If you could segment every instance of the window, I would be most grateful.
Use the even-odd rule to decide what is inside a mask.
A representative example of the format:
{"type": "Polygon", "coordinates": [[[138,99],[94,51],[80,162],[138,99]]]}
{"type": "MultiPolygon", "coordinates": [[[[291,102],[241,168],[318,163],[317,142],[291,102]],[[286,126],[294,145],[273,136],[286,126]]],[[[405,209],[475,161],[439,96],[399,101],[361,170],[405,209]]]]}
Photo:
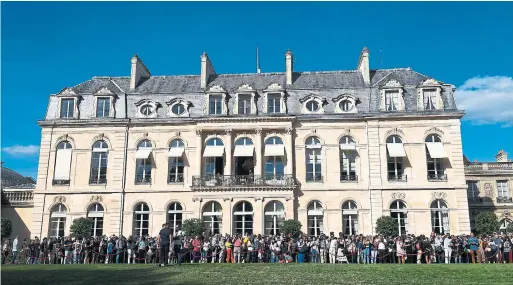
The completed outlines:
{"type": "Polygon", "coordinates": [[[145,116],[150,116],[155,112],[154,107],[150,104],[145,104],[140,107],[140,113],[145,116]]]}
{"type": "Polygon", "coordinates": [[[245,236],[248,234],[253,234],[253,209],[251,203],[243,201],[238,203],[234,207],[233,220],[234,218],[234,233],[241,234],[245,236]]]}
{"type": "Polygon", "coordinates": [[[134,230],[133,234],[135,237],[144,236],[148,234],[149,232],[149,215],[150,211],[148,205],[145,203],[140,203],[135,206],[134,211],[134,230]]]}
{"type": "MultiPolygon", "coordinates": [[[[205,163],[205,169],[204,173],[207,179],[216,179],[215,178],[216,175],[224,175],[224,145],[221,139],[217,138],[212,138],[207,141],[204,153],[205,163]]],[[[212,180],[212,184],[214,181],[212,180]]]]}
{"type": "Polygon", "coordinates": [[[180,203],[174,202],[169,205],[168,209],[167,222],[167,223],[172,226],[171,231],[174,236],[177,228],[177,226],[182,226],[182,221],[183,209],[180,203]]]}
{"type": "Polygon", "coordinates": [[[348,112],[352,110],[354,107],[353,103],[349,100],[345,99],[347,100],[342,100],[339,104],[339,106],[340,110],[344,112],[348,112]]]}
{"type": "Polygon", "coordinates": [[[56,204],[51,210],[50,216],[49,227],[49,232],[48,236],[49,238],[53,238],[64,237],[64,232],[66,223],[66,219],[67,209],[63,204],[56,204]]]}
{"type": "Polygon", "coordinates": [[[399,91],[393,90],[389,90],[385,91],[385,110],[388,111],[395,111],[399,110],[400,103],[400,96],[399,91]]]}
{"type": "Polygon", "coordinates": [[[207,203],[206,203],[203,209],[202,217],[205,229],[206,234],[210,236],[214,234],[220,234],[222,227],[222,207],[218,202],[212,201],[207,203]]]}
{"type": "Polygon", "coordinates": [[[283,145],[283,142],[281,138],[277,137],[268,137],[270,138],[266,139],[265,144],[268,145],[283,145]]]}
{"type": "Polygon", "coordinates": [[[57,145],[55,165],[53,184],[56,185],[69,185],[70,181],[70,176],[72,153],[72,148],[71,144],[67,141],[62,141],[57,145]]]}
{"type": "Polygon", "coordinates": [[[274,136],[275,137],[270,137],[265,140],[265,178],[266,183],[271,184],[281,183],[284,179],[284,151],[284,147],[282,139],[274,136]]]}
{"type": "Polygon", "coordinates": [[[93,146],[91,162],[90,180],[90,184],[106,184],[107,180],[107,173],[108,151],[108,146],[106,142],[102,140],[96,142],[93,146]]]}
{"type": "Polygon", "coordinates": [[[170,142],[170,149],[168,155],[168,183],[184,183],[184,161],[183,157],[184,149],[184,145],[183,140],[177,139],[170,142]]]}
{"type": "Polygon", "coordinates": [[[345,235],[357,235],[358,233],[358,211],[356,203],[350,200],[343,203],[342,208],[342,213],[343,231],[345,235]]]}
{"type": "Polygon", "coordinates": [[[223,110],[222,105],[223,96],[221,95],[209,95],[209,114],[212,115],[221,115],[223,110]]]}
{"type": "Polygon", "coordinates": [[[407,226],[408,222],[407,215],[407,208],[405,203],[399,200],[395,200],[391,205],[390,207],[391,213],[391,217],[397,220],[398,226],[399,235],[403,236],[407,234],[407,226]]]}
{"type": "Polygon", "coordinates": [[[96,113],[96,117],[98,118],[102,118],[109,117],[110,111],[110,98],[100,97],[98,99],[97,97],[96,113]]]}
{"type": "Polygon", "coordinates": [[[320,202],[318,201],[313,201],[308,204],[307,211],[307,215],[308,235],[310,236],[314,236],[316,237],[320,235],[324,232],[323,225],[323,208],[320,202]]]}
{"type": "Polygon", "coordinates": [[[497,194],[498,199],[507,199],[510,197],[509,192],[508,181],[497,181],[497,186],[498,196],[497,194]]]}
{"type": "Polygon", "coordinates": [[[319,139],[315,137],[309,137],[306,141],[306,182],[322,182],[322,166],[321,145],[319,139]]]}
{"type": "Polygon", "coordinates": [[[281,112],[281,94],[268,94],[267,97],[267,113],[272,114],[282,113],[281,112]]]}
{"type": "Polygon", "coordinates": [[[478,181],[467,181],[467,191],[468,199],[470,200],[474,200],[479,199],[479,186],[478,181]]]}
{"type": "Polygon", "coordinates": [[[445,234],[449,233],[449,211],[447,205],[444,201],[440,200],[436,200],[432,202],[431,207],[432,232],[439,234],[445,234]]]}
{"type": "Polygon", "coordinates": [[[401,144],[400,145],[404,153],[404,148],[402,147],[402,141],[400,137],[396,135],[392,135],[386,140],[387,146],[387,153],[388,159],[387,163],[388,171],[388,181],[404,181],[406,178],[404,174],[403,165],[403,157],[399,157],[393,153],[390,152],[391,148],[390,148],[389,144],[401,144]]]}
{"type": "MultiPolygon", "coordinates": [[[[441,143],[441,138],[437,135],[430,135],[426,137],[425,142],[427,143],[426,148],[427,166],[427,170],[428,180],[435,181],[442,181],[447,179],[445,174],[443,162],[443,158],[433,158],[439,156],[434,153],[431,155],[429,147],[430,147],[429,143],[441,143]]],[[[432,150],[435,151],[435,149],[432,150]]]]}
{"type": "Polygon", "coordinates": [[[437,105],[437,97],[436,90],[434,89],[425,89],[421,92],[423,92],[423,102],[424,110],[433,110],[438,108],[437,105]]]}
{"type": "Polygon", "coordinates": [[[280,235],[281,233],[280,229],[285,219],[284,205],[278,201],[271,201],[265,206],[264,213],[264,231],[266,235],[280,235]]]}
{"type": "Polygon", "coordinates": [[[74,107],[75,99],[71,98],[67,99],[62,98],[64,99],[61,99],[60,114],[60,118],[73,118],[74,116],[74,107]]]}
{"type": "Polygon", "coordinates": [[[356,172],[356,153],[355,142],[350,136],[345,136],[340,139],[340,181],[357,181],[356,172]]]}
{"type": "Polygon", "coordinates": [[[184,114],[185,112],[185,107],[184,105],[180,103],[175,103],[177,104],[172,105],[171,110],[171,112],[175,115],[179,116],[184,114]]]}
{"type": "Polygon", "coordinates": [[[509,224],[513,223],[513,221],[511,219],[505,218],[500,221],[500,229],[501,231],[505,231],[507,228],[509,224]]]}
{"type": "Polygon", "coordinates": [[[96,203],[89,206],[88,211],[87,217],[92,220],[91,236],[97,237],[101,237],[103,235],[104,213],[104,209],[102,205],[98,203],[96,203]]]}
{"type": "Polygon", "coordinates": [[[251,113],[251,100],[252,96],[248,94],[239,94],[238,97],[238,114],[241,115],[250,115],[251,113]]]}
{"type": "Polygon", "coordinates": [[[306,102],[306,109],[310,112],[314,112],[318,111],[319,107],[319,103],[315,100],[311,100],[306,102]]]}
{"type": "Polygon", "coordinates": [[[139,143],[138,148],[136,154],[136,183],[141,184],[151,183],[152,162],[150,157],[152,149],[152,143],[148,140],[144,140],[139,143]]]}

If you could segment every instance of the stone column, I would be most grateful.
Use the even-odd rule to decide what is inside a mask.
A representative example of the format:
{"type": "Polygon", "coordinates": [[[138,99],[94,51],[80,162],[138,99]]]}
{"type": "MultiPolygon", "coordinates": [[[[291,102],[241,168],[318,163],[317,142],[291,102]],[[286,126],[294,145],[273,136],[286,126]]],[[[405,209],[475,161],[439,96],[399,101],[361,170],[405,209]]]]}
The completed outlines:
{"type": "Polygon", "coordinates": [[[258,176],[262,175],[263,159],[263,154],[262,156],[263,150],[263,146],[264,148],[262,141],[262,129],[256,129],[255,132],[256,132],[255,143],[255,151],[256,155],[255,158],[254,175],[258,176]]]}
{"type": "Polygon", "coordinates": [[[293,146],[292,148],[293,142],[293,138],[292,134],[293,130],[292,128],[287,128],[286,130],[285,128],[286,134],[286,142],[285,142],[287,163],[285,169],[285,175],[292,175],[293,173],[293,160],[294,162],[293,155],[293,146]]]}
{"type": "Polygon", "coordinates": [[[226,133],[225,138],[225,164],[224,175],[227,176],[233,175],[232,174],[232,130],[230,129],[226,129],[225,132],[226,133]]]}
{"type": "Polygon", "coordinates": [[[264,232],[264,223],[263,219],[264,213],[264,204],[263,200],[265,200],[261,197],[255,197],[255,202],[253,205],[254,212],[253,217],[253,233],[256,234],[263,234],[264,232]]]}
{"type": "Polygon", "coordinates": [[[202,160],[202,148],[203,150],[202,144],[203,140],[202,139],[202,130],[196,130],[196,170],[195,175],[200,176],[201,176],[202,170],[201,172],[202,160]]]}

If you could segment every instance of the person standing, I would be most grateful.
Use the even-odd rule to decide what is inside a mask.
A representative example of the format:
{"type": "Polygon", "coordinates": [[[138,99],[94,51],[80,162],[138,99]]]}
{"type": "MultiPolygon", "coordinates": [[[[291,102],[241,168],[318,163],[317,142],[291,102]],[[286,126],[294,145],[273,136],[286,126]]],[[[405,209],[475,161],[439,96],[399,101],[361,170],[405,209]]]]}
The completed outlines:
{"type": "Polygon", "coordinates": [[[16,235],[14,241],[13,239],[12,248],[12,255],[11,264],[15,264],[18,253],[18,241],[19,235],[16,235]]]}
{"type": "Polygon", "coordinates": [[[468,243],[470,246],[470,250],[469,250],[472,263],[476,263],[476,256],[477,258],[477,262],[480,263],[481,263],[481,256],[479,252],[479,249],[480,243],[478,238],[474,236],[474,232],[473,234],[472,232],[470,238],[468,238],[468,243]]]}
{"type": "Polygon", "coordinates": [[[329,247],[329,259],[332,264],[336,263],[337,251],[338,245],[338,241],[333,235],[330,240],[329,247]]]}
{"type": "Polygon", "coordinates": [[[3,255],[2,260],[2,264],[5,264],[5,262],[9,254],[11,246],[11,242],[10,239],[5,239],[5,241],[2,248],[3,255]]]}
{"type": "Polygon", "coordinates": [[[447,264],[451,263],[452,247],[452,243],[453,237],[447,234],[443,240],[443,245],[445,257],[445,263],[447,264]]]}
{"type": "Polygon", "coordinates": [[[160,250],[159,261],[161,267],[162,267],[166,266],[167,262],[167,256],[169,251],[171,236],[172,233],[170,228],[168,224],[163,224],[158,237],[158,242],[160,250]]]}
{"type": "Polygon", "coordinates": [[[173,247],[174,250],[173,250],[176,256],[177,260],[177,264],[180,265],[182,264],[182,260],[183,240],[183,232],[181,231],[177,231],[176,235],[173,238],[174,242],[173,247]]]}

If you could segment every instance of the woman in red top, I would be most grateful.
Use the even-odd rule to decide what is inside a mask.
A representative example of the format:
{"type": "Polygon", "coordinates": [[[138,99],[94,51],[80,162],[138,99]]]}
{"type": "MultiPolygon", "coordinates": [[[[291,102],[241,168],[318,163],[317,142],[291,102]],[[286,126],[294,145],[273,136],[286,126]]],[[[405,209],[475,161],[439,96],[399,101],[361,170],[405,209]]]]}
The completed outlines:
{"type": "Polygon", "coordinates": [[[199,236],[195,236],[197,237],[192,241],[193,251],[194,262],[200,261],[199,260],[201,248],[201,241],[199,238],[199,236]]]}

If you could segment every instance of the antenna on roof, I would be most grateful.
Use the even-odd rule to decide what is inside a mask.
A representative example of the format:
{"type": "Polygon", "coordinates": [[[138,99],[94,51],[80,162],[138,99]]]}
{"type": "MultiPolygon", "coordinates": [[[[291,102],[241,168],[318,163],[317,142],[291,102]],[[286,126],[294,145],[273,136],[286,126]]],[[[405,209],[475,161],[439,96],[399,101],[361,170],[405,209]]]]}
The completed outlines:
{"type": "Polygon", "coordinates": [[[260,74],[261,72],[259,62],[259,56],[258,45],[256,48],[256,62],[257,74],[260,74]]]}
{"type": "Polygon", "coordinates": [[[382,68],[383,62],[382,55],[382,51],[380,48],[380,62],[382,68]]]}

